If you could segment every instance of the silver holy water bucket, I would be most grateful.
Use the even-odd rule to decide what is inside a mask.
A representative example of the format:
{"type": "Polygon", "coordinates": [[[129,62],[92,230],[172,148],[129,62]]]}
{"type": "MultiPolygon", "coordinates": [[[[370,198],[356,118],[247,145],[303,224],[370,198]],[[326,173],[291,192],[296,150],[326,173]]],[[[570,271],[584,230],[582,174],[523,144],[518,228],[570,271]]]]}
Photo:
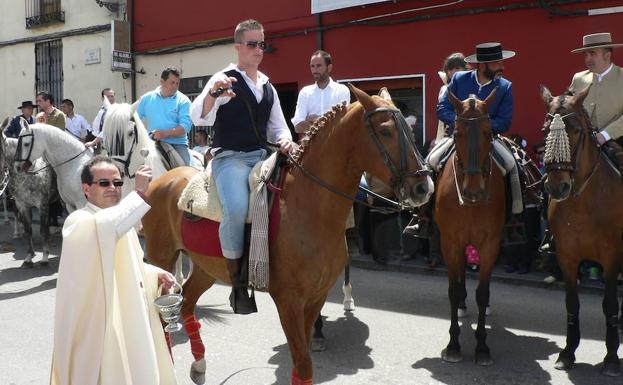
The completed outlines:
{"type": "MultiPolygon", "coordinates": [[[[183,298],[182,293],[182,287],[175,281],[173,292],[169,294],[161,295],[153,301],[160,314],[163,321],[167,322],[167,326],[163,329],[167,332],[176,332],[182,329],[182,325],[178,321],[180,317],[180,311],[183,298]],[[175,288],[179,289],[179,293],[175,294],[175,288]]],[[[161,284],[158,291],[159,295],[162,291],[162,285],[161,284]]]]}

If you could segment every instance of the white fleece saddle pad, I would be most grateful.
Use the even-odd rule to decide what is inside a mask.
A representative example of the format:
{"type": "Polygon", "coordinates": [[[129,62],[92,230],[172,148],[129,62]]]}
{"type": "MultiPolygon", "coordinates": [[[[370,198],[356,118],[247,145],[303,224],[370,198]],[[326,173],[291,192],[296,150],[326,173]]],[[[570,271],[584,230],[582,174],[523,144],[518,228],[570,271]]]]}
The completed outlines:
{"type": "MultiPolygon", "coordinates": [[[[178,208],[183,211],[218,222],[222,221],[223,212],[221,203],[211,171],[212,161],[210,161],[206,167],[205,171],[199,172],[193,176],[183,191],[178,201],[178,208]]],[[[274,153],[268,158],[255,164],[249,175],[248,181],[250,190],[249,203],[249,208],[253,207],[253,203],[257,194],[257,188],[261,180],[260,176],[266,173],[266,169],[274,166],[276,159],[277,153],[274,153]]],[[[251,223],[251,210],[248,210],[246,223],[251,223]]]]}

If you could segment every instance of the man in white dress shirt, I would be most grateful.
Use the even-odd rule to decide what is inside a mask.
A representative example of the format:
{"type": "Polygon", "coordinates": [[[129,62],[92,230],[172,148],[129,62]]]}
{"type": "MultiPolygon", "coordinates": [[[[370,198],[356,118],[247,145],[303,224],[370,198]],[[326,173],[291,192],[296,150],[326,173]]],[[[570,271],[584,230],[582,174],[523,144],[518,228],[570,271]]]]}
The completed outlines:
{"type": "Polygon", "coordinates": [[[85,139],[89,131],[91,131],[91,127],[84,117],[74,112],[74,104],[72,100],[68,99],[64,99],[61,103],[61,109],[65,115],[65,127],[68,132],[77,139],[83,142],[85,139]]]}
{"type": "Polygon", "coordinates": [[[322,50],[318,50],[312,54],[310,61],[310,70],[315,82],[314,84],[303,87],[299,93],[295,114],[291,121],[300,137],[309,129],[315,120],[329,110],[336,104],[349,104],[350,100],[350,91],[346,86],[335,82],[330,76],[333,68],[332,59],[330,54],[322,50]]]}

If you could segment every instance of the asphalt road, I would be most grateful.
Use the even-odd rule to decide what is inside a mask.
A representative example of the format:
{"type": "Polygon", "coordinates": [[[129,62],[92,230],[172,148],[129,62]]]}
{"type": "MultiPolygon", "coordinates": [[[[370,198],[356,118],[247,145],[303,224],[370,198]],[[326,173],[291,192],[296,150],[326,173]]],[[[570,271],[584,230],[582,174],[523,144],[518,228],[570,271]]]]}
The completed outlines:
{"type": "MultiPolygon", "coordinates": [[[[439,354],[447,343],[449,323],[446,279],[437,275],[365,270],[354,268],[351,273],[357,309],[351,313],[343,312],[341,290],[335,286],[323,311],[328,351],[313,354],[315,384],[449,384],[453,385],[482,384],[499,385],[553,384],[598,385],[623,384],[623,377],[612,379],[599,374],[599,364],[605,354],[605,324],[601,309],[601,296],[590,293],[581,294],[581,329],[583,339],[577,352],[577,364],[570,373],[557,371],[553,367],[557,355],[564,343],[565,323],[564,294],[561,290],[493,283],[491,303],[494,314],[488,318],[488,339],[495,363],[489,367],[477,367],[473,362],[475,320],[474,307],[475,280],[468,281],[470,315],[462,322],[461,334],[464,361],[455,365],[442,362],[439,354]]],[[[60,239],[57,235],[50,267],[20,268],[25,249],[24,241],[11,241],[12,229],[0,225],[0,375],[0,385],[47,384],[52,350],[54,301],[60,239]]],[[[217,285],[200,298],[197,312],[202,324],[201,334],[206,346],[207,370],[205,384],[258,384],[289,384],[291,361],[274,305],[267,294],[259,293],[257,299],[260,313],[247,316],[233,315],[227,303],[229,287],[217,285]]],[[[192,385],[188,373],[192,357],[186,335],[181,331],[174,336],[174,355],[179,384],[192,385]]]]}

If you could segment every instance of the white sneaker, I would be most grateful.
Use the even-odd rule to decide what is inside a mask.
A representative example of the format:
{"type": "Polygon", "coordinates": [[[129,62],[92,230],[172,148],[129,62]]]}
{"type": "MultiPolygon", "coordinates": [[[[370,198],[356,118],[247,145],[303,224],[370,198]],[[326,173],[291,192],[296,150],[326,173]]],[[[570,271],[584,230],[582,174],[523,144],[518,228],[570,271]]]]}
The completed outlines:
{"type": "Polygon", "coordinates": [[[545,277],[543,281],[548,284],[552,284],[552,283],[556,282],[556,278],[554,276],[550,275],[550,276],[545,277]]]}

